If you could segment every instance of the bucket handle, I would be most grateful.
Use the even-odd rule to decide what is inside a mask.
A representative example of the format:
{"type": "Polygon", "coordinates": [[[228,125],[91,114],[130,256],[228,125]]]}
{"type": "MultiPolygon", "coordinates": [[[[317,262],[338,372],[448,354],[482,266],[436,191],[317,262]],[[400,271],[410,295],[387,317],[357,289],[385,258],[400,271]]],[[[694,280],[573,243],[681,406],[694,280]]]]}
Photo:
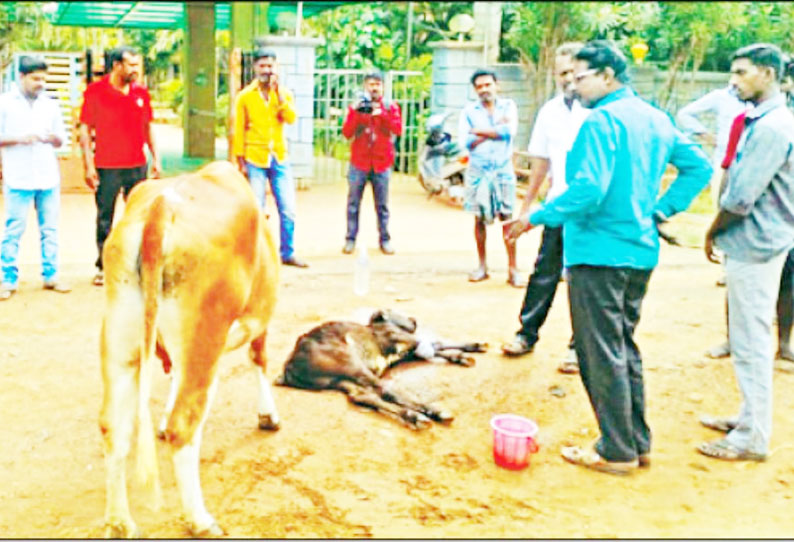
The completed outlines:
{"type": "Polygon", "coordinates": [[[539,450],[539,446],[533,437],[527,437],[529,445],[529,453],[537,453],[539,450]]]}

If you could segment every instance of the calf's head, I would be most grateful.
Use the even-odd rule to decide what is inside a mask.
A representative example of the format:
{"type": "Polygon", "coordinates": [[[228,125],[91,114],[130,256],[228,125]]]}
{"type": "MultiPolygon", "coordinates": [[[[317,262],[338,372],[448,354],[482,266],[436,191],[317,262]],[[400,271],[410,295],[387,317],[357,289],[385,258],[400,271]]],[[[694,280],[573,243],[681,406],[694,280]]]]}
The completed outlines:
{"type": "Polygon", "coordinates": [[[416,338],[413,334],[416,330],[417,324],[415,319],[387,310],[379,310],[372,314],[369,325],[381,351],[384,355],[388,355],[406,351],[416,347],[417,342],[416,338]]]}

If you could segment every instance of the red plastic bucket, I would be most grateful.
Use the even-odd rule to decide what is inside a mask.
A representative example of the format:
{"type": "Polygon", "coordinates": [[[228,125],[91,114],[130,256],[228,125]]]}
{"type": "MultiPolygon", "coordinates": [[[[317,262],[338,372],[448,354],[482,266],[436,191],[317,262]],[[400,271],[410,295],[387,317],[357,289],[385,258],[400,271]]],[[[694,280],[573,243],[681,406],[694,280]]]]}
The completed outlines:
{"type": "Polygon", "coordinates": [[[535,440],[538,430],[537,424],[531,420],[520,416],[509,414],[501,414],[493,417],[490,422],[493,432],[493,452],[495,463],[499,466],[513,470],[519,470],[528,466],[531,453],[538,452],[538,446],[535,440]]]}

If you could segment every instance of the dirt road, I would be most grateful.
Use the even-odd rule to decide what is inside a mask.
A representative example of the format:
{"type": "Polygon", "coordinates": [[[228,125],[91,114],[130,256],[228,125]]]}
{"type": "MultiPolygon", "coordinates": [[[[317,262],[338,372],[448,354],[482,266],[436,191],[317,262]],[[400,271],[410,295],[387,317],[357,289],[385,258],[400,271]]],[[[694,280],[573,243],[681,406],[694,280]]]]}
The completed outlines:
{"type": "MultiPolygon", "coordinates": [[[[476,262],[470,215],[426,198],[413,183],[395,183],[392,190],[392,232],[396,255],[387,257],[376,250],[373,209],[369,190],[362,208],[362,230],[371,244],[372,290],[364,299],[352,295],[353,257],[342,255],[346,186],[341,184],[320,186],[298,194],[297,248],[310,269],[285,268],[268,347],[268,377],[276,378],[297,337],[321,321],[348,316],[358,307],[389,307],[414,316],[443,336],[491,343],[490,353],[478,355],[476,367],[416,366],[394,371],[396,382],[442,404],[458,416],[452,424],[416,433],[376,414],[350,406],[343,394],[274,388],[283,423],[281,431],[271,434],[256,430],[256,384],[243,349],[222,359],[221,383],[204,433],[201,472],[207,506],[233,537],[379,537],[383,538],[580,537],[793,537],[794,435],[794,374],[775,371],[774,429],[771,458],[764,464],[725,464],[696,454],[695,445],[716,435],[696,423],[700,413],[733,414],[740,399],[729,360],[707,360],[701,353],[724,337],[724,289],[714,286],[720,272],[698,250],[664,247],[647,295],[637,336],[644,357],[649,421],[654,437],[651,468],[624,479],[587,471],[564,463],[558,452],[566,443],[587,444],[598,435],[594,417],[579,378],[554,371],[570,334],[564,283],[533,355],[517,360],[502,358],[497,347],[514,333],[523,293],[506,285],[506,259],[495,227],[489,229],[490,281],[471,285],[465,278],[476,262]],[[507,411],[532,418],[540,425],[540,450],[527,470],[514,472],[497,468],[492,460],[489,418],[507,411]],[[550,394],[553,385],[564,389],[564,398],[550,394]]],[[[97,420],[101,394],[98,339],[104,293],[91,285],[95,210],[90,195],[65,195],[61,219],[62,271],[75,290],[66,296],[40,290],[37,232],[33,216],[22,244],[21,292],[0,307],[0,537],[101,537],[104,506],[104,470],[97,420]]],[[[166,507],[153,513],[135,484],[130,485],[133,514],[147,536],[168,538],[188,536],[180,521],[172,468],[165,447],[158,445],[166,507]]],[[[530,272],[540,235],[532,231],[519,241],[521,272],[530,272]]],[[[673,226],[699,240],[706,217],[688,215],[673,226]]],[[[153,391],[153,413],[158,418],[166,398],[167,380],[158,372],[153,391]]]]}

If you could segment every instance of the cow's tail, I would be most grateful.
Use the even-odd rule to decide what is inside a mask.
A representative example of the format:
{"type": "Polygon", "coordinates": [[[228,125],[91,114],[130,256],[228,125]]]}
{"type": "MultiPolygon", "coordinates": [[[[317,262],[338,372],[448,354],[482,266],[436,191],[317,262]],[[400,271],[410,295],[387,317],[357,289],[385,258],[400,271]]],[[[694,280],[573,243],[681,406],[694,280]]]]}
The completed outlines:
{"type": "Polygon", "coordinates": [[[157,321],[160,297],[162,292],[164,260],[163,255],[163,247],[168,211],[167,203],[165,197],[159,195],[153,202],[143,227],[140,254],[140,276],[144,310],[143,340],[141,344],[138,407],[138,439],[136,476],[142,486],[151,492],[153,507],[158,510],[162,503],[159,481],[154,429],[149,405],[157,335],[157,321]]]}

